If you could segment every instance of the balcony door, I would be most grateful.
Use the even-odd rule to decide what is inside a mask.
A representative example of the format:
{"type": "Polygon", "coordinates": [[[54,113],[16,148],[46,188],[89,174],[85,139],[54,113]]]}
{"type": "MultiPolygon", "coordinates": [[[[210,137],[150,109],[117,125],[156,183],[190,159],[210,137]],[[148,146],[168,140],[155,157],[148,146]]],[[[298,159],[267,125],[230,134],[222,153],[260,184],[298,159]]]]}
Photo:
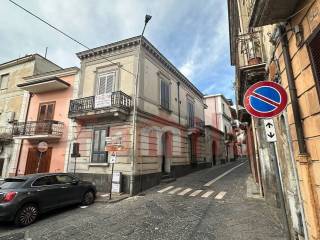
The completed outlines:
{"type": "Polygon", "coordinates": [[[113,90],[114,92],[115,78],[115,72],[108,72],[106,73],[102,73],[98,75],[97,82],[97,87],[95,99],[95,108],[101,108],[110,107],[111,105],[111,97],[113,90]]]}
{"type": "Polygon", "coordinates": [[[50,122],[51,119],[52,121],[54,117],[55,103],[56,102],[48,102],[46,103],[40,103],[39,105],[38,116],[35,131],[36,134],[51,134],[52,132],[52,122],[50,122]]]}

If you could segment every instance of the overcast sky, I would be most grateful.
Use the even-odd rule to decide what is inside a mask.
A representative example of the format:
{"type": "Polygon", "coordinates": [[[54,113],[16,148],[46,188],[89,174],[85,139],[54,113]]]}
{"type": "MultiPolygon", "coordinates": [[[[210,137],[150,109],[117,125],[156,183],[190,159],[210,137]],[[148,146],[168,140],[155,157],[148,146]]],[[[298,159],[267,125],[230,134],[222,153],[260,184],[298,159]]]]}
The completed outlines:
{"type": "MultiPolygon", "coordinates": [[[[205,94],[215,94],[222,93],[229,98],[234,98],[232,83],[234,79],[234,72],[229,60],[229,51],[227,5],[226,0],[79,0],[14,0],[91,48],[134,36],[139,35],[143,28],[145,14],[151,14],[152,18],[147,27],[145,34],[146,38],[150,41],[205,94]]],[[[79,60],[74,54],[85,49],[75,43],[15,6],[7,0],[0,0],[0,63],[32,53],[37,53],[44,55],[46,46],[48,49],[48,58],[63,67],[79,66],[79,60]]]]}

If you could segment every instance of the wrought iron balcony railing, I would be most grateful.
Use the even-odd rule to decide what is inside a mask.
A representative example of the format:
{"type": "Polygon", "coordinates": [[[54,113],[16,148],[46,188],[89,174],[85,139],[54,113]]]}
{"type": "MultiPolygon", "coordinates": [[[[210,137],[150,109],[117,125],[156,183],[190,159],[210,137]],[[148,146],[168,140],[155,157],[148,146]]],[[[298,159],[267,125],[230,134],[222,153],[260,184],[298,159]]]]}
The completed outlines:
{"type": "Polygon", "coordinates": [[[205,125],[204,121],[200,119],[196,119],[198,118],[190,119],[189,117],[188,122],[188,128],[191,128],[204,129],[205,125]]]}
{"type": "Polygon", "coordinates": [[[97,103],[98,99],[97,101],[98,96],[93,96],[72,100],[70,102],[69,111],[69,115],[71,114],[75,114],[81,112],[87,112],[95,110],[105,109],[115,107],[120,108],[125,110],[129,110],[131,107],[132,101],[131,97],[121,91],[117,91],[111,93],[110,99],[105,99],[104,103],[100,104],[97,103]]]}
{"type": "Polygon", "coordinates": [[[7,141],[12,139],[12,128],[10,127],[0,127],[0,141],[7,141]]]}
{"type": "Polygon", "coordinates": [[[21,122],[17,122],[13,124],[13,129],[12,131],[13,137],[33,136],[42,135],[46,135],[56,137],[61,137],[63,133],[64,125],[64,123],[62,122],[57,121],[53,120],[46,120],[44,121],[33,121],[21,122]]]}

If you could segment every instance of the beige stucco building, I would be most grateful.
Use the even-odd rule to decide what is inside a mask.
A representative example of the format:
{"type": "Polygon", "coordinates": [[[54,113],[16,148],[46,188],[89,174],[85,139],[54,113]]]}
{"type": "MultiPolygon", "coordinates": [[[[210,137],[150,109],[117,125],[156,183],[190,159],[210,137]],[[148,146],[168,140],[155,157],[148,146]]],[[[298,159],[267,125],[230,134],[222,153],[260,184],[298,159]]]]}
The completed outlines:
{"type": "Polygon", "coordinates": [[[85,51],[77,54],[81,61],[80,80],[78,86],[78,96],[70,102],[69,116],[74,122],[73,127],[73,141],[80,144],[80,156],[76,159],[70,158],[68,170],[74,171],[84,178],[95,181],[100,191],[105,191],[109,188],[108,184],[111,172],[110,153],[105,151],[105,141],[108,136],[121,142],[124,149],[117,153],[117,160],[114,168],[116,172],[121,172],[123,176],[122,191],[135,193],[159,183],[163,177],[179,177],[197,168],[212,165],[205,157],[204,144],[204,110],[205,106],[202,93],[195,86],[146,39],[142,39],[141,49],[139,36],[85,51]],[[135,119],[133,105],[137,85],[137,114],[135,119]],[[136,82],[137,71],[139,67],[139,78],[136,82]]]}
{"type": "Polygon", "coordinates": [[[60,69],[60,67],[38,54],[32,54],[0,64],[0,177],[4,177],[8,176],[9,172],[15,174],[16,172],[16,157],[20,150],[21,140],[12,140],[12,123],[15,121],[24,121],[29,99],[29,94],[18,88],[16,84],[20,84],[26,81],[22,78],[29,76],[58,69],[60,69]]]}
{"type": "MultiPolygon", "coordinates": [[[[284,113],[273,119],[276,125],[277,141],[277,148],[282,184],[286,202],[286,211],[292,235],[301,239],[320,239],[320,213],[319,168],[320,104],[319,100],[320,60],[320,1],[280,0],[264,1],[256,0],[254,1],[229,1],[230,34],[231,42],[232,59],[238,73],[237,78],[237,89],[239,104],[246,88],[255,81],[266,80],[278,82],[286,89],[289,99],[287,107],[284,113]],[[260,62],[249,61],[247,66],[241,65],[241,56],[249,52],[241,51],[237,44],[241,41],[243,32],[252,37],[258,31],[266,33],[255,39],[266,53],[260,62]],[[256,77],[252,79],[245,71],[256,77]],[[262,70],[259,65],[264,64],[262,70]]],[[[254,120],[249,129],[253,134],[249,133],[251,145],[252,168],[258,182],[264,177],[264,156],[261,150],[261,144],[268,148],[263,142],[263,132],[255,131],[259,126],[253,123],[258,120],[254,120]]]]}

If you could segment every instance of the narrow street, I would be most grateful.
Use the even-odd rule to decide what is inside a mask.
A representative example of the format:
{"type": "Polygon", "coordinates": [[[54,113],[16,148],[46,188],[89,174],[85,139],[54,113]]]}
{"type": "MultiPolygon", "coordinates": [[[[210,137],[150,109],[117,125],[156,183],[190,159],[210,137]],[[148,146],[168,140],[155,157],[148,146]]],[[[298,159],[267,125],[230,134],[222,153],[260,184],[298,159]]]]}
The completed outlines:
{"type": "Polygon", "coordinates": [[[112,204],[95,203],[87,208],[74,207],[55,212],[42,217],[37,223],[19,230],[8,224],[0,226],[0,240],[19,239],[26,231],[31,240],[48,239],[52,240],[63,239],[209,239],[230,240],[235,239],[239,240],[258,239],[269,240],[286,239],[281,224],[278,211],[266,205],[263,200],[247,198],[247,189],[246,184],[249,174],[248,161],[238,161],[233,163],[199,171],[178,179],[174,182],[155,187],[145,192],[143,196],[137,196],[112,204]],[[219,179],[219,177],[230,170],[232,171],[219,179]]]}

